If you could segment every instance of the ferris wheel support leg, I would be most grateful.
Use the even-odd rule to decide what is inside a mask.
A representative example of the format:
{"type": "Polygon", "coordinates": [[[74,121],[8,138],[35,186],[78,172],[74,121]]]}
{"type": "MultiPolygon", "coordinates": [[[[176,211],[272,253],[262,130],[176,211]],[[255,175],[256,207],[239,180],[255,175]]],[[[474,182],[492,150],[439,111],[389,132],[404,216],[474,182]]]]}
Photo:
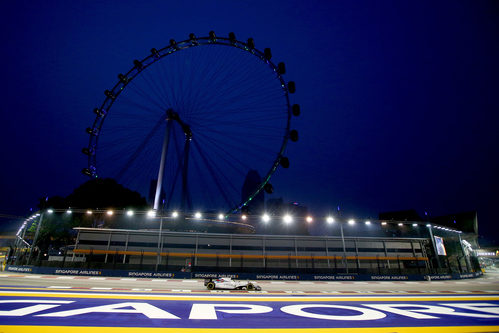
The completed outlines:
{"type": "MultiPolygon", "coordinates": [[[[190,205],[188,201],[189,194],[188,190],[188,186],[187,182],[188,178],[188,164],[190,145],[191,137],[186,135],[186,137],[184,149],[184,161],[182,179],[182,197],[181,208],[183,212],[185,212],[186,204],[186,203],[190,205]]],[[[192,206],[187,208],[192,209],[192,206]]]]}
{"type": "Polygon", "coordinates": [[[154,205],[154,210],[158,210],[159,208],[163,179],[165,163],[169,143],[171,126],[172,126],[172,120],[168,118],[167,123],[166,130],[164,139],[163,144],[161,157],[157,180],[155,196],[154,205]]]}

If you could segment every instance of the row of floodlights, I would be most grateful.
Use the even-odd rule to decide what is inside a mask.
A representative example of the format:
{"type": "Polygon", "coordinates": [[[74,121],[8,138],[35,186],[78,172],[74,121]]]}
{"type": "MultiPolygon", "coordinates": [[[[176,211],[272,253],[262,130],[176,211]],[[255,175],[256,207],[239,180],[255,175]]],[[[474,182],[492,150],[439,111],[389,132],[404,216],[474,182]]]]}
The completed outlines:
{"type": "MultiPolygon", "coordinates": [[[[430,224],[426,224],[426,227],[453,232],[462,233],[461,231],[456,230],[440,226],[433,226],[430,224]]],[[[282,221],[287,225],[291,224],[294,220],[293,216],[287,214],[282,217],[282,221]]],[[[270,223],[272,218],[269,214],[266,213],[261,216],[262,223],[266,224],[270,223]]],[[[147,217],[154,218],[157,216],[157,210],[150,210],[146,212],[147,217]]],[[[203,214],[200,212],[196,212],[190,217],[196,219],[203,219],[203,214]]],[[[180,213],[178,211],[174,211],[168,216],[163,217],[169,217],[174,219],[179,217],[180,213]]],[[[37,213],[26,220],[20,230],[25,226],[28,221],[40,216],[41,215],[37,213]]],[[[331,216],[327,216],[325,221],[329,224],[335,223],[335,219],[331,216]]],[[[304,219],[308,224],[313,223],[314,219],[312,216],[308,216],[304,219]]],[[[223,214],[218,214],[217,219],[221,221],[226,220],[227,216],[223,214]]],[[[127,210],[125,214],[128,216],[134,216],[135,212],[132,210],[127,210]]],[[[348,225],[354,225],[358,222],[353,219],[347,220],[348,225]]],[[[113,216],[115,212],[112,210],[106,210],[105,213],[109,216],[113,216]]],[[[240,216],[242,221],[247,221],[248,217],[245,213],[240,216]]],[[[92,215],[94,213],[91,209],[84,212],[88,215],[92,215]]],[[[400,222],[396,224],[400,227],[410,224],[400,222]]],[[[54,213],[54,209],[48,209],[46,213],[50,214],[54,213]]],[[[67,214],[72,214],[73,212],[70,208],[64,212],[67,214]]],[[[363,222],[366,225],[372,225],[371,221],[367,220],[363,222]]],[[[380,224],[385,227],[389,222],[383,221],[380,224]]],[[[418,227],[420,223],[412,223],[412,227],[418,227]]],[[[101,214],[103,211],[99,211],[101,214]]]]}
{"type": "Polygon", "coordinates": [[[16,236],[19,236],[23,228],[26,227],[27,223],[33,221],[40,216],[40,213],[36,213],[25,219],[25,220],[19,229],[16,234],[16,236]]]}

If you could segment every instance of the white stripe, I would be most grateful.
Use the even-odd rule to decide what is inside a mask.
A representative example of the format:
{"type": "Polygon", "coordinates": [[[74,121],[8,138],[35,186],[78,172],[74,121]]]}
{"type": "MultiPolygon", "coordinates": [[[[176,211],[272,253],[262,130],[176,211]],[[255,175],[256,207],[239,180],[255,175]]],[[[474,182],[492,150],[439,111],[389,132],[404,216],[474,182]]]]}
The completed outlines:
{"type": "Polygon", "coordinates": [[[180,282],[187,283],[196,283],[199,281],[195,280],[183,280],[180,282]]]}
{"type": "Polygon", "coordinates": [[[27,275],[23,277],[28,278],[36,278],[34,279],[38,278],[41,278],[41,276],[37,275],[27,275]]]}
{"type": "Polygon", "coordinates": [[[89,289],[98,290],[111,290],[114,288],[106,287],[93,287],[89,289]]]}
{"type": "Polygon", "coordinates": [[[59,276],[55,278],[59,279],[74,279],[74,277],[72,276],[59,276]]]}
{"type": "Polygon", "coordinates": [[[46,288],[61,289],[69,289],[73,287],[70,286],[50,286],[46,288]]]}
{"type": "Polygon", "coordinates": [[[104,280],[107,278],[101,277],[91,277],[88,279],[93,280],[104,280]]]}
{"type": "Polygon", "coordinates": [[[119,280],[123,281],[137,281],[137,279],[131,278],[123,278],[119,280]]]}
{"type": "Polygon", "coordinates": [[[152,289],[135,288],[134,288],[130,290],[134,291],[152,291],[152,289]]]}

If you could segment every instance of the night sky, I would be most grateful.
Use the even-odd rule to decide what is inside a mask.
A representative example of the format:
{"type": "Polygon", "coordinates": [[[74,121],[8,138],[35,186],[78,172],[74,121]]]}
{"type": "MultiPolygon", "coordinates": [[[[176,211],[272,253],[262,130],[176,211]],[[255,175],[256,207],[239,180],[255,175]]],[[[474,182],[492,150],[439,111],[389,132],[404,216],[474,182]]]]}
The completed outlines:
{"type": "Polygon", "coordinates": [[[116,75],[131,68],[133,59],[145,57],[152,47],[160,48],[168,44],[170,38],[185,40],[191,32],[205,37],[211,29],[223,37],[233,30],[240,41],[252,36],[258,49],[271,48],[274,62],[286,62],[286,79],[296,81],[297,90],[291,102],[301,104],[302,114],[291,123],[299,131],[300,140],[289,145],[286,153],[291,163],[290,169],[279,169],[271,180],[275,190],[273,196],[304,204],[315,216],[323,216],[340,206],[345,217],[376,218],[379,212],[415,208],[421,215],[426,210],[432,217],[477,209],[480,234],[497,239],[499,148],[499,9],[495,1],[141,1],[9,1],[2,4],[0,42],[2,47],[1,114],[2,162],[0,168],[0,214],[25,216],[41,197],[67,194],[88,179],[80,173],[87,161],[80,149],[89,143],[85,128],[91,125],[95,117],[92,110],[103,102],[104,91],[116,83],[116,75]]]}

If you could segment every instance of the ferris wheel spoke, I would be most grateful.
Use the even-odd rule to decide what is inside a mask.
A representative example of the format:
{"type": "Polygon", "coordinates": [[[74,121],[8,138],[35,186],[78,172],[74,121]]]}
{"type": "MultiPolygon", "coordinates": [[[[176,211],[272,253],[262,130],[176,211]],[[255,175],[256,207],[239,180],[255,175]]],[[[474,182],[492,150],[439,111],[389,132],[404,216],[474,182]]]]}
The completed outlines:
{"type": "MultiPolygon", "coordinates": [[[[204,109],[204,113],[208,113],[208,110],[214,109],[223,110],[229,107],[233,107],[241,103],[240,100],[243,99],[245,100],[245,106],[247,107],[252,106],[257,107],[266,104],[276,98],[273,96],[258,96],[257,100],[254,95],[246,96],[239,94],[238,95],[234,95],[230,97],[231,98],[226,97],[220,101],[216,102],[216,96],[212,102],[206,105],[204,109]]],[[[200,111],[200,117],[202,114],[200,111]]]]}
{"type": "Polygon", "coordinates": [[[164,122],[164,117],[162,116],[156,123],[154,126],[144,139],[130,156],[128,160],[118,174],[118,178],[123,175],[124,171],[125,173],[131,165],[143,151],[145,149],[144,148],[151,139],[161,127],[161,126],[164,122]]]}
{"type": "MultiPolygon", "coordinates": [[[[244,177],[244,172],[240,170],[245,170],[248,166],[248,164],[242,161],[229,151],[228,148],[233,149],[235,148],[230,145],[226,145],[224,141],[218,141],[211,138],[205,137],[204,142],[211,147],[212,147],[211,152],[216,160],[223,161],[222,165],[226,165],[231,167],[234,172],[238,173],[244,177]]],[[[237,151],[236,149],[232,151],[237,151]]]]}
{"type": "Polygon", "coordinates": [[[164,93],[161,88],[161,85],[157,82],[159,81],[157,77],[153,77],[153,76],[148,69],[144,69],[143,72],[142,78],[144,82],[147,86],[147,91],[150,91],[156,98],[159,102],[159,104],[164,106],[166,109],[169,104],[170,104],[164,93]]]}
{"type": "MultiPolygon", "coordinates": [[[[264,145],[260,145],[254,142],[252,135],[245,136],[243,132],[233,132],[223,131],[211,130],[209,135],[203,132],[197,134],[203,136],[206,140],[210,140],[213,142],[219,142],[222,146],[227,146],[233,149],[240,149],[240,147],[252,147],[254,151],[254,149],[259,149],[263,152],[274,152],[270,149],[264,145]],[[217,134],[220,139],[216,139],[213,134],[217,134]]],[[[264,136],[260,135],[260,137],[267,138],[276,139],[282,136],[264,136]]]]}
{"type": "Polygon", "coordinates": [[[149,102],[156,107],[161,110],[165,110],[167,109],[167,105],[163,104],[160,103],[162,102],[155,99],[146,91],[137,84],[136,85],[135,80],[132,80],[127,86],[128,90],[132,90],[136,95],[141,97],[144,101],[148,101],[149,102]]]}
{"type": "Polygon", "coordinates": [[[255,113],[257,114],[245,115],[245,118],[239,117],[238,118],[232,117],[225,119],[221,119],[214,117],[208,117],[205,119],[198,121],[192,121],[192,123],[196,123],[199,128],[221,127],[226,126],[232,125],[237,127],[237,125],[243,123],[249,127],[252,126],[257,126],[260,128],[281,128],[278,126],[273,124],[277,121],[282,119],[283,115],[276,114],[271,116],[261,113],[255,113]]]}
{"type": "Polygon", "coordinates": [[[198,152],[205,164],[208,170],[211,175],[214,182],[218,189],[218,190],[228,205],[231,206],[235,204],[229,199],[229,197],[226,192],[223,188],[222,183],[218,175],[226,179],[226,183],[230,185],[233,190],[237,192],[237,190],[232,182],[229,181],[226,176],[222,173],[217,173],[213,167],[211,161],[208,156],[204,153],[201,147],[195,142],[194,147],[196,147],[198,152]]]}

